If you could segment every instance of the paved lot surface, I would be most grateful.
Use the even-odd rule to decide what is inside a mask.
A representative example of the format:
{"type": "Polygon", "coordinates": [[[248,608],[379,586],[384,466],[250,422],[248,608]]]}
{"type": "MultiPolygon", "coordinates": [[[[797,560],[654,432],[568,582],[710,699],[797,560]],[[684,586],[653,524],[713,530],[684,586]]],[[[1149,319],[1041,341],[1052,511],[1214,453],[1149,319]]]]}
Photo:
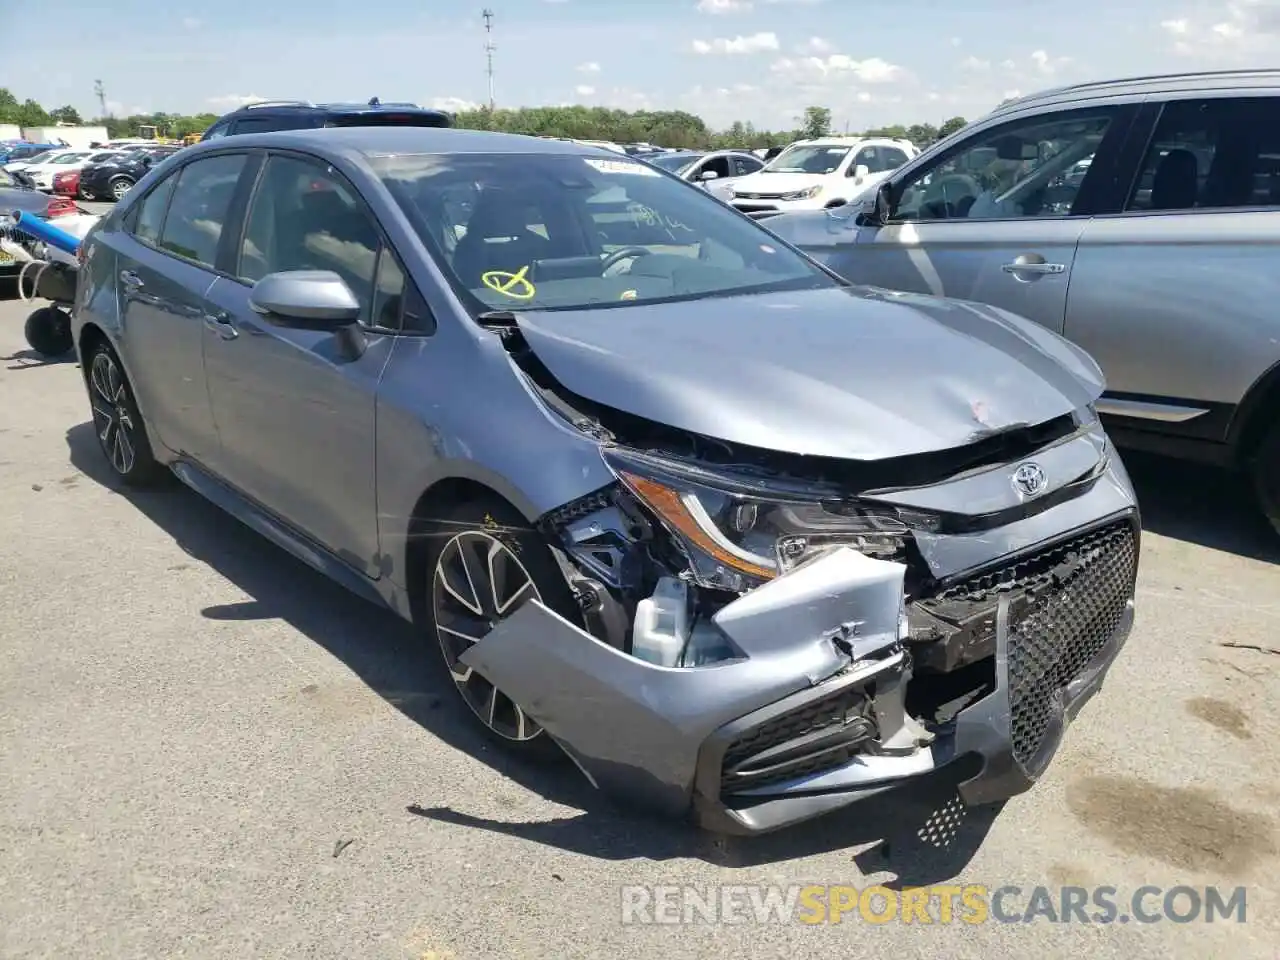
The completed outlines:
{"type": "Polygon", "coordinates": [[[1277,723],[1280,719],[1280,555],[1238,490],[1213,474],[1135,461],[1148,520],[1137,630],[1106,688],[1087,709],[1043,784],[994,813],[969,812],[931,844],[915,836],[946,790],[915,805],[881,804],[757,842],[725,842],[626,814],[592,796],[572,772],[527,770],[482,747],[441,685],[419,641],[398,622],[337,589],[182,488],[139,496],[118,491],[98,458],[77,366],[30,357],[20,336],[25,305],[0,302],[0,956],[10,957],[319,957],[324,958],[915,957],[1276,958],[1280,935],[1277,723]],[[1247,885],[1247,923],[953,925],[777,924],[642,926],[621,924],[622,884],[919,884],[952,881],[991,885],[1115,885],[1123,898],[1141,885],[1247,885]]]}

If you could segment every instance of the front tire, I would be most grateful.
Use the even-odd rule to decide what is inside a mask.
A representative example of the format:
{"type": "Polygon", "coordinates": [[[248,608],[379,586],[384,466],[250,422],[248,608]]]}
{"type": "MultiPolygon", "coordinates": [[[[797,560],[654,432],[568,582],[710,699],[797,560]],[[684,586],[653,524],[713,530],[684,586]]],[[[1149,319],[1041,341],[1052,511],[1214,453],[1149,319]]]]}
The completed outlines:
{"type": "Polygon", "coordinates": [[[571,622],[581,623],[581,615],[572,594],[546,543],[512,507],[496,497],[491,496],[451,505],[428,526],[424,561],[424,625],[452,684],[488,736],[507,749],[545,761],[564,756],[544,730],[515,703],[482,676],[459,662],[461,654],[529,600],[537,599],[571,622]]]}
{"type": "Polygon", "coordinates": [[[151,485],[164,476],[166,470],[154,457],[142,418],[130,385],[112,349],[106,343],[99,343],[91,351],[86,364],[88,384],[93,421],[100,447],[110,466],[124,484],[137,487],[151,485]]]}
{"type": "Polygon", "coordinates": [[[24,336],[29,346],[35,351],[43,356],[53,358],[62,356],[70,352],[74,345],[70,323],[70,318],[64,311],[52,306],[46,306],[33,311],[28,317],[24,325],[24,336]]]}
{"type": "Polygon", "coordinates": [[[1258,500],[1264,514],[1276,532],[1280,535],[1280,423],[1275,423],[1259,446],[1251,464],[1251,477],[1258,500]]]}
{"type": "Polygon", "coordinates": [[[113,200],[117,202],[121,201],[132,187],[134,185],[132,181],[124,177],[111,181],[110,190],[113,200]]]}

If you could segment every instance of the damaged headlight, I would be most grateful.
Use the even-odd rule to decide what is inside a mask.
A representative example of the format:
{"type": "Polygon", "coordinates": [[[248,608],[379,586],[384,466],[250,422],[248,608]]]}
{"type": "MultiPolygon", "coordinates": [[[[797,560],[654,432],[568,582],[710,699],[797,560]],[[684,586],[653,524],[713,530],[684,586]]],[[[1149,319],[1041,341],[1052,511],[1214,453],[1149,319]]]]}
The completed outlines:
{"type": "Polygon", "coordinates": [[[805,485],[791,485],[717,473],[693,464],[612,446],[601,452],[607,464],[629,491],[655,514],[686,552],[695,582],[711,588],[741,591],[767,581],[831,549],[845,545],[877,559],[901,560],[911,530],[934,529],[936,517],[886,506],[864,504],[841,497],[838,491],[805,485]]]}

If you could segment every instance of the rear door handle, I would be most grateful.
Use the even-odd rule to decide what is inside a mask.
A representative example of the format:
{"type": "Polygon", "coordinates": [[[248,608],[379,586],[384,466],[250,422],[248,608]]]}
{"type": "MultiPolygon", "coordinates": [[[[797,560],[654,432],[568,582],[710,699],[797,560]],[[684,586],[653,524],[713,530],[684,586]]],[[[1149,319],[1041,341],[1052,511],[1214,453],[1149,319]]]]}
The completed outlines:
{"type": "Polygon", "coordinates": [[[235,339],[239,333],[230,315],[224,311],[219,311],[215,313],[206,313],[203,318],[206,326],[221,338],[227,340],[235,339]]]}
{"type": "Polygon", "coordinates": [[[1064,273],[1066,269],[1065,264],[1038,262],[1019,262],[1003,264],[1002,270],[1007,273],[1012,274],[1047,275],[1056,275],[1064,273]]]}

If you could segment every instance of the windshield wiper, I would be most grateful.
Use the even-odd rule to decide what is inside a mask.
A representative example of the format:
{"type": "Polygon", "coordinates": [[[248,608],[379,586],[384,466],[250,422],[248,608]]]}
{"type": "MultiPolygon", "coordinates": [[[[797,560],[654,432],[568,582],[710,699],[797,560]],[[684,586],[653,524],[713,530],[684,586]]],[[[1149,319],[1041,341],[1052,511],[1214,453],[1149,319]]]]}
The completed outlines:
{"type": "Polygon", "coordinates": [[[492,310],[479,313],[475,319],[484,328],[498,330],[506,330],[514,328],[517,324],[517,315],[511,310],[492,310]]]}

